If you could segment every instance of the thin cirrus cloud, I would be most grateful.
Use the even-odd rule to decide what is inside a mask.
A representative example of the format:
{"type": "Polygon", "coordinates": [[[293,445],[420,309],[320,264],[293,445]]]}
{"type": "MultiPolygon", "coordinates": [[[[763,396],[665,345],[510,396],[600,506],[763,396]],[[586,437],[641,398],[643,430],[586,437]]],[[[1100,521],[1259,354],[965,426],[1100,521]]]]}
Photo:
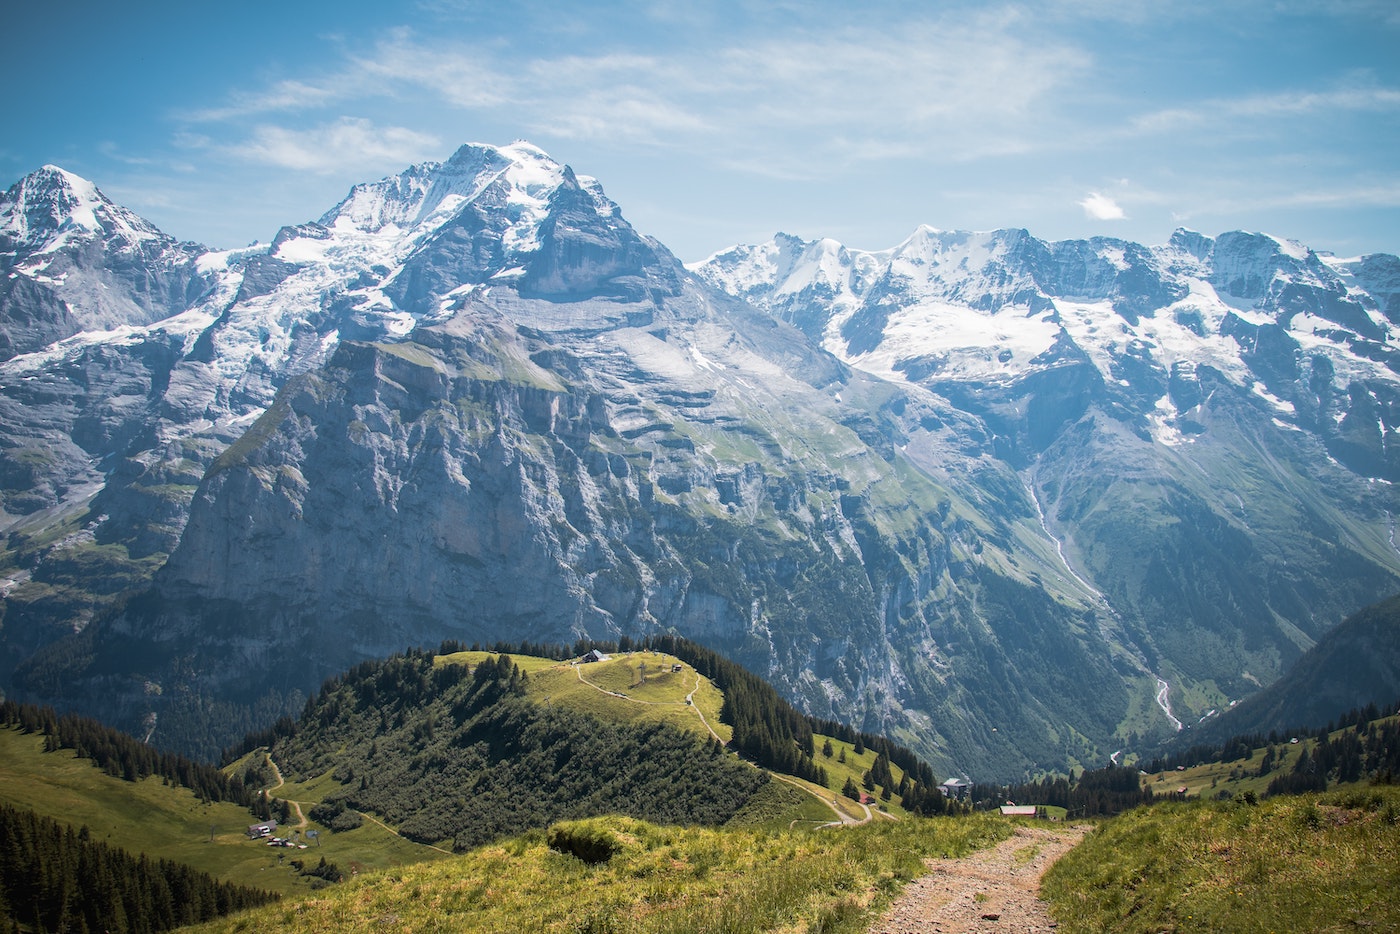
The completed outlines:
{"type": "Polygon", "coordinates": [[[1166,134],[1209,125],[1232,125],[1241,119],[1297,116],[1333,112],[1379,112],[1400,110],[1400,90],[1382,87],[1366,87],[1311,91],[1292,91],[1270,94],[1204,100],[1193,105],[1160,109],[1134,118],[1130,125],[1134,130],[1144,133],[1166,134]]]}
{"type": "Polygon", "coordinates": [[[231,153],[245,159],[300,171],[333,172],[357,165],[371,167],[386,164],[405,164],[427,158],[441,148],[442,143],[436,136],[397,126],[380,127],[365,119],[343,118],[336,121],[304,130],[291,130],[277,126],[258,126],[248,141],[227,148],[231,153]]]}
{"type": "MultiPolygon", "coordinates": [[[[280,112],[338,108],[344,113],[377,113],[375,102],[431,101],[479,114],[505,114],[528,131],[570,139],[706,151],[729,164],[772,165],[761,156],[791,151],[795,137],[808,154],[839,161],[879,160],[933,145],[940,158],[957,159],[1023,149],[1045,117],[1047,99],[1088,70],[1088,57],[1071,45],[1049,41],[1030,44],[1011,34],[999,20],[988,20],[946,28],[916,24],[897,37],[854,29],[830,36],[726,42],[716,37],[664,55],[607,52],[512,59],[508,48],[415,36],[401,29],[322,75],[282,81],[262,90],[233,94],[228,104],[187,115],[192,122],[231,124],[280,112]]],[[[246,158],[289,167],[327,164],[334,154],[307,152],[296,140],[329,130],[293,131],[263,125],[234,150],[246,158]]],[[[406,128],[381,128],[379,142],[364,124],[334,125],[342,138],[354,134],[380,152],[404,149],[406,128]]]]}
{"type": "Polygon", "coordinates": [[[277,111],[298,111],[331,103],[344,96],[348,89],[342,81],[332,81],[319,84],[296,80],[284,80],[260,91],[237,93],[225,106],[192,111],[181,115],[188,121],[198,123],[226,121],[242,117],[259,115],[277,111]]]}
{"type": "Polygon", "coordinates": [[[1083,208],[1085,215],[1091,219],[1105,221],[1126,219],[1126,214],[1119,204],[1111,198],[1100,193],[1093,192],[1077,203],[1083,208]]]}

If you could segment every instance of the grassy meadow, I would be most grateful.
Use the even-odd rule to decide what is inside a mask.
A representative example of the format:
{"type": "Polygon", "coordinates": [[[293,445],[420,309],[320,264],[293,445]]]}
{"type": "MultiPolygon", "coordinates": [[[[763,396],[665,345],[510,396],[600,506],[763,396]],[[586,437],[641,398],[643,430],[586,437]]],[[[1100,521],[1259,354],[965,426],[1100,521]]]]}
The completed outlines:
{"type": "MultiPolygon", "coordinates": [[[[730,727],[718,721],[723,695],[716,686],[679,659],[661,652],[641,651],[617,655],[606,661],[582,664],[523,655],[509,656],[527,676],[526,695],[537,702],[565,705],[611,722],[664,722],[707,739],[711,736],[704,723],[726,743],[733,737],[730,727]]],[[[471,666],[496,657],[498,653],[465,651],[436,657],[435,664],[463,664],[471,666]]]]}
{"type": "Polygon", "coordinates": [[[861,932],[904,883],[925,873],[924,858],[961,856],[1001,840],[1011,832],[1012,824],[991,815],[948,819],[915,819],[815,832],[661,827],[627,818],[611,817],[572,822],[477,850],[452,860],[389,871],[330,888],[304,899],[232,917],[192,930],[231,933],[286,929],[308,932],[404,931],[569,932],[751,934],[764,931],[861,932]],[[571,840],[612,851],[611,857],[594,864],[550,846],[548,839],[567,849],[571,840]]]}
{"type": "Polygon", "coordinates": [[[1242,800],[1173,802],[1139,808],[1105,822],[1047,872],[1043,888],[1063,934],[1098,932],[1236,932],[1246,934],[1293,931],[1400,931],[1400,787],[1359,784],[1320,794],[1272,797],[1251,805],[1242,800]]]}
{"type": "MultiPolygon", "coordinates": [[[[165,784],[159,776],[131,782],[110,775],[68,750],[43,753],[44,736],[0,727],[0,800],[75,827],[87,826],[94,840],[109,843],[134,853],[175,860],[230,882],[284,893],[309,892],[318,882],[298,874],[289,863],[296,858],[315,866],[323,856],[346,872],[389,868],[443,857],[440,853],[401,838],[369,821],[356,830],[335,834],[326,832],[306,850],[272,848],[246,837],[246,827],[256,821],[247,809],[231,803],[204,804],[189,789],[165,784]]],[[[286,786],[276,794],[293,799],[304,794],[308,806],[321,799],[308,790],[286,786]]]]}

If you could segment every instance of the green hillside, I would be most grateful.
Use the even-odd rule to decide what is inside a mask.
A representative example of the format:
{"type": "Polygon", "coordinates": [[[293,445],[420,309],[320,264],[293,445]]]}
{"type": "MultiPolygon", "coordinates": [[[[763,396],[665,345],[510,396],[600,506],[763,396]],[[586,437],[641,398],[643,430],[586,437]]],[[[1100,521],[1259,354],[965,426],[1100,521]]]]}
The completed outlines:
{"type": "Polygon", "coordinates": [[[1237,932],[1243,934],[1291,931],[1400,931],[1400,787],[1350,787],[1323,795],[1281,796],[1258,802],[1191,801],[1140,808],[1106,822],[1049,870],[1043,889],[1063,934],[1099,934],[1103,932],[1237,932]]]}
{"type": "Polygon", "coordinates": [[[444,863],[405,868],[326,890],[310,898],[244,914],[194,929],[203,932],[294,930],[301,932],[416,931],[643,932],[743,934],[766,931],[864,932],[873,914],[908,881],[925,873],[924,858],[965,855],[1010,835],[1012,825],[991,815],[883,822],[824,833],[664,827],[617,816],[571,823],[483,847],[444,863]]]}
{"type": "MultiPolygon", "coordinates": [[[[285,720],[224,770],[239,785],[265,789],[293,847],[272,847],[244,835],[253,818],[245,805],[214,802],[157,775],[131,782],[53,745],[40,731],[0,728],[0,803],[87,827],[89,838],[193,866],[219,878],[283,893],[283,901],[204,925],[202,931],[498,930],[652,932],[861,931],[931,856],[967,856],[1013,832],[1015,823],[990,812],[927,820],[876,794],[874,816],[831,789],[880,774],[885,786],[904,787],[911,776],[861,735],[811,737],[830,788],[764,771],[721,748],[723,696],[709,679],[677,655],[640,651],[589,664],[481,652],[411,653],[361,665],[326,684],[296,724],[285,720]],[[813,825],[834,823],[839,811],[848,826],[812,832],[813,825]]],[[[1400,765],[1400,716],[1368,709],[1343,716],[1344,727],[1254,746],[1240,739],[1188,761],[1160,760],[1149,773],[1118,767],[1018,788],[1018,793],[1105,793],[1129,777],[1122,807],[1144,788],[1162,800],[1107,820],[1048,874],[1045,893],[1063,931],[1223,931],[1396,929],[1400,921],[1392,894],[1400,880],[1400,790],[1388,784],[1400,765]],[[1274,794],[1309,777],[1337,785],[1326,794],[1274,794]]]]}
{"type": "MultiPolygon", "coordinates": [[[[88,830],[94,839],[188,865],[226,880],[282,892],[307,891],[326,882],[293,866],[318,865],[322,857],[346,876],[441,858],[450,851],[566,816],[632,809],[656,820],[780,828],[868,820],[869,812],[839,794],[841,783],[869,771],[878,757],[872,749],[856,755],[849,741],[832,740],[846,762],[822,758],[830,772],[829,786],[768,773],[719,750],[735,731],[720,718],[725,696],[710,679],[673,654],[642,649],[586,666],[539,656],[475,652],[413,654],[366,665],[329,684],[298,728],[285,722],[261,740],[273,745],[248,750],[224,771],[265,794],[296,847],[274,848],[246,836],[255,814],[242,804],[213,801],[158,776],[126,781],[119,760],[105,770],[68,749],[47,752],[44,733],[0,728],[0,802],[88,830]],[[446,754],[473,745],[461,742],[472,729],[486,734],[486,782],[448,764],[446,754]],[[550,776],[565,807],[542,806],[528,786],[541,776],[550,776]],[[522,757],[521,740],[553,737],[551,761],[522,757]],[[569,759],[574,773],[592,778],[613,775],[590,790],[561,783],[569,759]],[[390,793],[411,773],[417,798],[390,793]],[[606,763],[636,766],[624,774],[606,773],[606,763]],[[510,748],[488,748],[509,733],[510,748]],[[656,786],[638,782],[642,769],[656,786]]],[[[879,805],[899,815],[899,798],[879,805]]],[[[905,775],[897,766],[891,771],[896,783],[905,775]]]]}
{"type": "Polygon", "coordinates": [[[412,840],[460,850],[559,820],[618,812],[667,823],[720,824],[730,819],[768,779],[768,775],[724,754],[718,740],[667,723],[667,712],[683,713],[685,705],[664,700],[673,692],[662,685],[641,692],[659,699],[647,702],[608,694],[576,679],[586,706],[530,699],[527,686],[533,678],[508,655],[483,656],[475,665],[437,661],[431,654],[411,653],[378,662],[367,662],[328,682],[311,702],[294,732],[273,744],[272,755],[294,782],[304,783],[330,776],[334,783],[319,788],[323,801],[374,814],[412,840]],[[614,717],[599,716],[596,697],[618,708],[614,717]]]}
{"type": "Polygon", "coordinates": [[[324,857],[346,870],[388,868],[443,856],[430,849],[416,845],[371,822],[353,833],[322,836],[318,844],[303,852],[269,848],[263,841],[250,841],[245,830],[255,819],[246,808],[232,803],[204,803],[189,789],[172,785],[155,776],[132,782],[108,774],[88,760],[76,757],[71,750],[44,751],[45,737],[12,727],[0,729],[0,802],[77,827],[87,826],[91,838],[136,853],[172,860],[239,884],[286,893],[310,891],[317,883],[315,877],[300,875],[289,860],[324,857]]]}
{"type": "Polygon", "coordinates": [[[1320,725],[1335,717],[1338,712],[1375,703],[1387,703],[1400,697],[1400,595],[1363,608],[1326,633],[1275,682],[1214,718],[1177,737],[1176,746],[1219,741],[1230,736],[1296,728],[1300,724],[1320,725]]]}

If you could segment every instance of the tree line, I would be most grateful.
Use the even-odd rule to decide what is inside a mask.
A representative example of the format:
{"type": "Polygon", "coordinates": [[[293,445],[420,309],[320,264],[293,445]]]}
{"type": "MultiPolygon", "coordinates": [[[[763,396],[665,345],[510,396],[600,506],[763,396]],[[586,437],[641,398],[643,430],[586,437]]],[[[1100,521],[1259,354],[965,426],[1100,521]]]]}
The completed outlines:
{"type": "Polygon", "coordinates": [[[1134,767],[1110,765],[1101,769],[1084,771],[1077,778],[1073,770],[1066,776],[1049,776],[1036,781],[1005,785],[981,784],[975,786],[972,795],[975,807],[990,808],[1009,802],[1066,808],[1071,817],[1109,816],[1155,801],[1154,792],[1142,786],[1140,771],[1134,767]]]}
{"type": "MultiPolygon", "coordinates": [[[[886,759],[885,770],[891,762],[902,770],[906,779],[900,782],[875,780],[884,800],[897,793],[905,809],[928,817],[949,812],[949,802],[938,787],[935,773],[913,751],[882,736],[863,732],[837,721],[812,717],[797,710],[763,679],[718,652],[683,637],[659,633],[639,639],[624,636],[615,641],[578,640],[571,646],[530,642],[493,644],[489,651],[524,654],[561,660],[580,656],[593,649],[608,653],[654,651],[678,657],[714,683],[725,695],[719,719],[733,729],[732,747],[763,767],[828,786],[829,774],[816,758],[813,734],[824,734],[852,744],[859,755],[868,747],[886,759]]],[[[449,640],[442,643],[439,650],[443,655],[468,650],[461,642],[449,640]]],[[[483,651],[478,643],[469,649],[483,651]]]]}
{"type": "Polygon", "coordinates": [[[22,704],[7,700],[0,703],[0,725],[15,727],[26,733],[41,733],[45,738],[45,752],[72,749],[77,756],[91,760],[110,775],[134,782],[156,774],[171,784],[189,788],[204,802],[230,802],[246,806],[253,805],[255,794],[237,777],[227,776],[216,767],[193,761],[183,756],[158,750],[121,731],[93,719],[71,714],[58,715],[51,707],[22,704]]]}
{"type": "Polygon", "coordinates": [[[15,930],[149,934],[196,923],[277,900],[276,894],[223,882],[188,866],[164,859],[154,860],[91,840],[87,827],[76,830],[30,812],[0,804],[0,916],[15,930]]]}
{"type": "Polygon", "coordinates": [[[524,698],[527,677],[505,652],[475,666],[434,664],[434,654],[415,651],[362,665],[326,682],[291,732],[283,729],[272,751],[289,777],[330,774],[342,786],[312,815],[334,827],[354,827],[356,811],[376,812],[410,839],[464,849],[563,820],[618,812],[658,823],[720,824],[732,817],[768,779],[768,775],[724,755],[720,745],[662,723],[616,724],[568,707],[536,704],[524,698]]]}
{"type": "MultiPolygon", "coordinates": [[[[1400,772],[1400,721],[1392,719],[1385,722],[1373,720],[1363,725],[1354,723],[1330,738],[1320,740],[1310,752],[1304,749],[1289,772],[1281,772],[1270,781],[1266,794],[1294,794],[1309,791],[1325,791],[1330,782],[1346,784],[1368,778],[1378,783],[1393,784],[1400,772]]],[[[1279,757],[1274,746],[1266,748],[1261,758],[1260,775],[1268,774],[1274,761],[1279,757]]]]}
{"type": "Polygon", "coordinates": [[[1173,771],[1179,766],[1189,768],[1198,764],[1228,762],[1249,758],[1254,749],[1282,744],[1294,738],[1325,737],[1334,732],[1349,727],[1363,727],[1373,722],[1393,716],[1400,712],[1400,701],[1382,707],[1373,702],[1362,707],[1354,708],[1322,727],[1299,727],[1289,730],[1272,730],[1268,733],[1239,734],[1219,744],[1196,744],[1184,750],[1153,758],[1143,769],[1149,772],[1173,771]]]}

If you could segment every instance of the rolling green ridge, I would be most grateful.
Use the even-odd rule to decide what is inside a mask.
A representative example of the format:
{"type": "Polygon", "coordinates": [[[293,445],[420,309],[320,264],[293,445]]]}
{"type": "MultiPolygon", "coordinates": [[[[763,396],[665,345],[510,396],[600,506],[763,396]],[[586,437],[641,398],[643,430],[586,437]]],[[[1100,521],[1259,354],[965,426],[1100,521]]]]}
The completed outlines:
{"type": "Polygon", "coordinates": [[[365,878],[278,909],[253,912],[194,929],[203,932],[265,931],[290,927],[306,932],[401,930],[572,932],[583,931],[749,934],[762,931],[863,932],[872,914],[908,881],[924,873],[924,858],[964,855],[1008,836],[1013,826],[997,818],[982,815],[949,819],[886,821],[830,832],[662,827],[628,818],[610,817],[571,822],[480,848],[456,859],[365,878]]]}
{"type": "MultiPolygon", "coordinates": [[[[169,784],[156,775],[133,782],[110,774],[69,750],[45,751],[45,736],[10,727],[0,729],[0,803],[45,816],[75,829],[86,826],[92,839],[134,853],[184,864],[229,882],[286,894],[314,888],[314,878],[300,875],[286,859],[286,852],[248,839],[245,830],[255,820],[247,807],[229,802],[204,802],[189,789],[169,784]]],[[[298,854],[316,861],[322,856],[345,869],[373,870],[442,857],[440,853],[409,842],[377,824],[369,822],[352,833],[322,835],[318,845],[298,854]]]]}
{"type": "MultiPolygon", "coordinates": [[[[264,735],[272,749],[252,748],[225,769],[234,787],[269,788],[286,826],[322,831],[310,849],[287,853],[241,834],[252,819],[244,806],[210,802],[158,775],[129,781],[53,745],[41,732],[0,729],[0,802],[87,825],[91,837],[285,893],[283,902],[206,924],[206,931],[435,929],[561,931],[861,931],[931,856],[965,856],[1011,833],[1015,823],[989,813],[924,820],[900,807],[897,795],[884,806],[895,818],[812,832],[808,828],[833,816],[822,801],[720,751],[705,724],[725,703],[714,683],[677,657],[643,649],[589,665],[489,652],[411,653],[361,665],[326,684],[296,725],[286,721],[264,735]],[[639,800],[659,816],[645,820],[616,813],[639,800]],[[458,847],[455,857],[406,837],[458,847]],[[470,830],[444,829],[467,813],[470,830]],[[562,792],[563,808],[549,802],[550,785],[562,792]],[[604,792],[590,797],[586,780],[601,781],[604,792]]],[[[1075,783],[1082,792],[1108,788],[1119,774],[1162,797],[1219,798],[1139,807],[1106,821],[1047,876],[1046,892],[1063,931],[1161,931],[1388,929],[1398,920],[1388,895],[1400,879],[1400,791],[1383,783],[1400,748],[1400,716],[1345,716],[1344,727],[1288,742],[1223,746],[1211,760],[1143,776],[1128,767],[1085,773],[1075,783]],[[1267,796],[1270,779],[1303,772],[1309,762],[1341,786],[1326,794],[1267,796]],[[1349,749],[1356,752],[1362,773],[1348,772],[1349,749]]],[[[851,741],[814,731],[815,755],[833,785],[891,768],[890,783],[900,786],[908,775],[858,733],[851,741]]]]}
{"type": "Polygon", "coordinates": [[[435,663],[434,656],[412,653],[379,662],[366,662],[326,684],[300,720],[296,732],[273,745],[272,754],[296,782],[330,774],[338,787],[326,796],[356,810],[373,812],[410,839],[463,849],[558,820],[611,812],[626,813],[655,821],[689,824],[719,824],[729,819],[768,779],[767,775],[725,755],[717,739],[704,743],[666,722],[614,723],[563,704],[537,704],[525,697],[528,678],[507,654],[484,659],[474,666],[435,663]]]}

